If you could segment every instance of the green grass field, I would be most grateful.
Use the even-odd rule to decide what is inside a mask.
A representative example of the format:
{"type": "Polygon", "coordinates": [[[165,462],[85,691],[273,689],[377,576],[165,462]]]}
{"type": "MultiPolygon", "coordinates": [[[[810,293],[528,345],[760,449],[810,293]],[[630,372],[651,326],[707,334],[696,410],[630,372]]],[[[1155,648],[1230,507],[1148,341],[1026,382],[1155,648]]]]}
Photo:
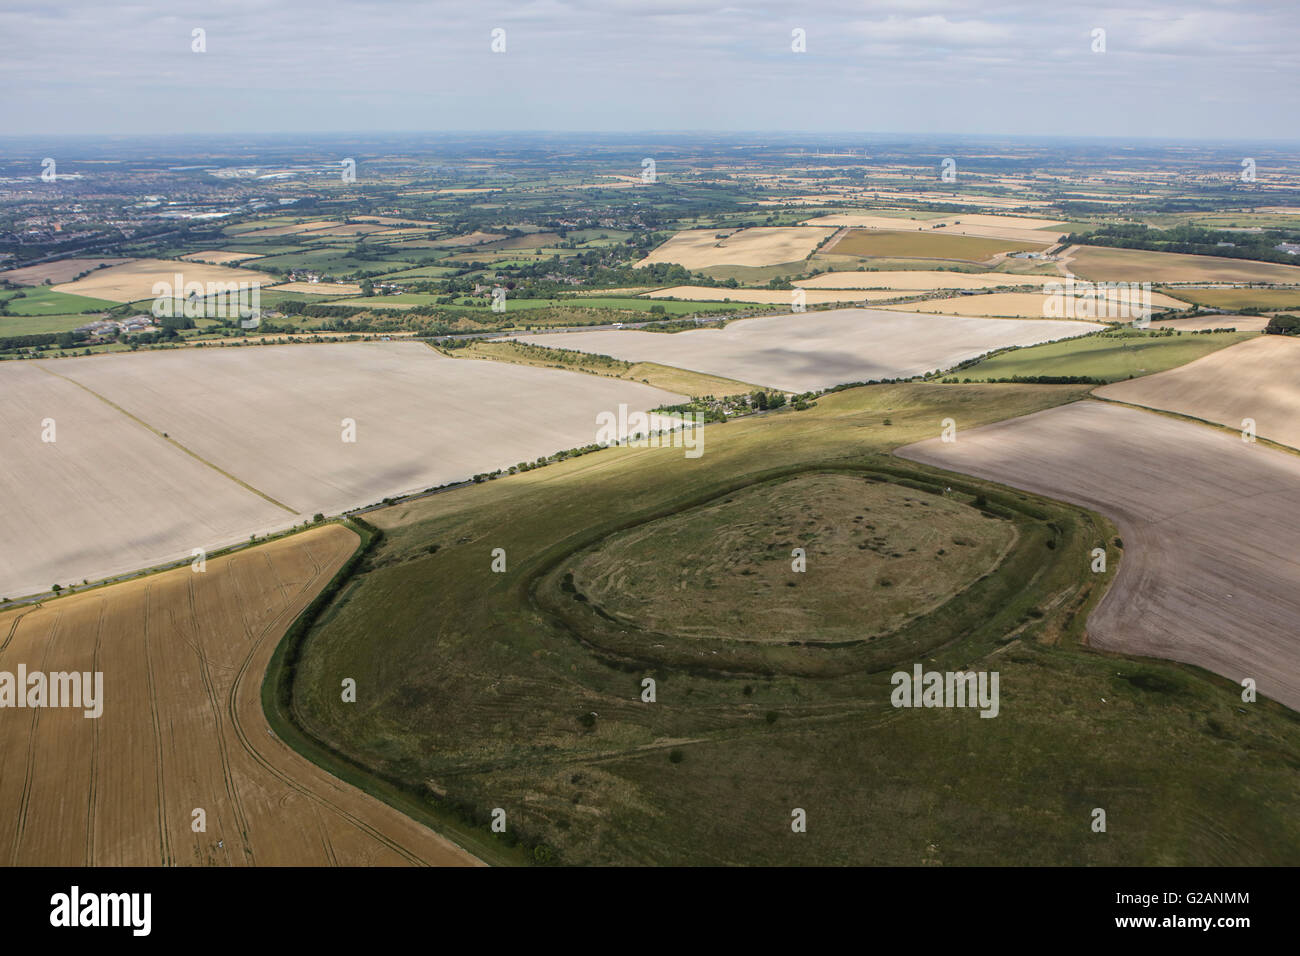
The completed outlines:
{"type": "MultiPolygon", "coordinates": [[[[973,366],[953,373],[960,380],[984,381],[1024,376],[1085,376],[1110,382],[1155,373],[1177,367],[1259,334],[1251,332],[1192,334],[1186,332],[1172,335],[1153,330],[1126,329],[1057,342],[1017,349],[995,355],[973,366]]],[[[1225,326],[1231,327],[1230,317],[1225,317],[1225,326]]]]}
{"type": "MultiPolygon", "coordinates": [[[[859,388],[819,398],[817,407],[706,427],[703,456],[687,460],[680,449],[611,449],[369,514],[385,534],[306,639],[291,675],[295,719],[355,773],[367,772],[424,805],[461,815],[483,840],[547,846],[559,863],[580,864],[1177,864],[1295,865],[1300,860],[1300,716],[1267,702],[1241,711],[1236,685],[1190,667],[1095,653],[1079,643],[1087,613],[1104,592],[1108,576],[1085,573],[1092,547],[1107,546],[1113,575],[1123,555],[1108,522],[1074,508],[901,461],[888,450],[938,433],[946,416],[968,428],[1078,399],[1087,391],[1078,387],[912,385],[859,388]],[[746,539],[743,495],[767,495],[761,554],[773,554],[769,580],[801,615],[793,624],[813,640],[837,589],[871,612],[891,555],[933,545],[936,561],[967,545],[923,538],[947,527],[937,508],[975,516],[947,537],[994,545],[1010,533],[1016,541],[999,565],[937,609],[872,640],[763,642],[764,617],[746,606],[758,585],[742,573],[756,555],[746,539]],[[967,709],[900,710],[890,707],[890,674],[915,663],[932,670],[997,670],[1001,685],[1000,714],[990,721],[967,709]],[[627,573],[631,599],[677,601],[665,626],[651,633],[606,611],[567,576],[590,555],[607,574],[627,573]],[[674,534],[689,548],[690,587],[673,588],[674,534]],[[807,572],[784,576],[791,547],[810,542],[807,572]],[[492,838],[485,824],[495,806],[507,810],[508,835],[492,838]],[[638,535],[634,565],[601,552],[638,535]],[[864,491],[828,500],[819,475],[864,491]],[[1101,805],[1110,815],[1107,835],[1091,833],[1091,809],[1101,805]],[[356,704],[339,702],[340,674],[357,679],[356,704]],[[807,811],[807,833],[791,833],[791,809],[807,811]],[[745,619],[727,636],[728,595],[745,619]],[[930,510],[931,520],[908,526],[906,506],[930,510]],[[717,543],[712,563],[698,545],[706,530],[717,543]],[[494,547],[506,550],[506,572],[491,571],[494,547]],[[644,677],[656,680],[656,702],[641,700],[644,677]],[[712,609],[692,615],[698,594],[710,595],[712,609]],[[856,516],[879,527],[857,535],[856,516]],[[818,564],[823,545],[835,567],[818,564]]],[[[783,603],[770,597],[768,621],[783,603]]]]}
{"type": "Polygon", "coordinates": [[[65,315],[16,316],[0,316],[0,337],[60,332],[69,331],[84,325],[93,320],[93,316],[71,314],[65,315]]]}
{"type": "Polygon", "coordinates": [[[47,286],[36,286],[25,289],[0,293],[0,299],[9,313],[21,316],[53,316],[104,310],[116,307],[119,303],[112,301],[58,292],[47,286]]]}
{"type": "Polygon", "coordinates": [[[999,253],[1042,249],[1044,244],[946,234],[935,231],[888,232],[863,230],[852,230],[826,251],[830,254],[845,256],[952,259],[973,262],[981,262],[999,253]]]}

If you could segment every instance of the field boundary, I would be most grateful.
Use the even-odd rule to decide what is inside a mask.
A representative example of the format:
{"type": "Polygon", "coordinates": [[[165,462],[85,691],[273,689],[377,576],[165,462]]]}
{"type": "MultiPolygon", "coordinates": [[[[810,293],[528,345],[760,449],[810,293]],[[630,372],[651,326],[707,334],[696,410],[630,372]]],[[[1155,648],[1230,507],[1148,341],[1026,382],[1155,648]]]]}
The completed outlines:
{"type": "Polygon", "coordinates": [[[331,775],[390,806],[490,865],[522,865],[528,862],[521,849],[505,847],[449,811],[430,804],[428,796],[403,783],[375,772],[320,740],[301,727],[293,712],[293,683],[298,659],[309,632],[353,577],[354,573],[383,538],[383,531],[355,516],[335,522],[350,528],[361,538],[356,550],[301,613],[288,625],[269,661],[261,685],[262,711],[275,734],[291,749],[331,775]]]}
{"type": "Polygon", "coordinates": [[[69,383],[85,391],[124,416],[145,428],[191,457],[247,490],[291,514],[297,516],[301,513],[252,486],[209,461],[176,440],[87,386],[68,377],[37,364],[39,370],[69,383]]]}

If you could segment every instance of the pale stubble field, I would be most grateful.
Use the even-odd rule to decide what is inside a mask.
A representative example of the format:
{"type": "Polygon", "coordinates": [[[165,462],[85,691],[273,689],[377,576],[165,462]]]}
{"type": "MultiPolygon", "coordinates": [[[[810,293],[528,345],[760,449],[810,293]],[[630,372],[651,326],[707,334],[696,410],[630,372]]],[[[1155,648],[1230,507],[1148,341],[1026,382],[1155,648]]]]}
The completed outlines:
{"type": "Polygon", "coordinates": [[[0,364],[0,391],[14,397],[0,408],[0,491],[12,507],[11,531],[0,551],[0,597],[16,597],[185,558],[194,547],[210,550],[301,523],[318,513],[332,514],[597,442],[597,415],[626,403],[632,412],[680,402],[683,396],[635,382],[527,366],[452,360],[419,343],[386,342],[172,350],[0,364]],[[41,442],[42,420],[55,419],[57,442],[41,442]],[[355,441],[346,441],[345,419],[355,423],[355,441]]]}

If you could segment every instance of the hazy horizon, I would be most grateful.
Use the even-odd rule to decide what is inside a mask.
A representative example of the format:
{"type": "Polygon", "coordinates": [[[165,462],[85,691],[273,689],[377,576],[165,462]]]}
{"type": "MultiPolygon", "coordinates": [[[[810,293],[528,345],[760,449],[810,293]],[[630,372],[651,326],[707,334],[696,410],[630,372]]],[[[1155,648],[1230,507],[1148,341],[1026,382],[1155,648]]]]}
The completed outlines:
{"type": "Polygon", "coordinates": [[[823,0],[792,11],[767,0],[729,5],[711,0],[554,0],[466,5],[437,0],[288,0],[270,6],[246,0],[210,4],[145,2],[112,9],[87,0],[16,3],[0,11],[0,73],[7,91],[5,135],[149,136],[175,134],[288,135],[551,132],[693,133],[851,135],[864,128],[902,135],[1105,138],[1234,142],[1285,141],[1295,126],[1294,81],[1300,74],[1300,12],[1282,0],[1254,3],[1154,0],[1137,10],[1103,4],[1087,9],[1045,9],[1030,0],[1008,0],[988,9],[971,3],[898,0],[868,4],[823,0]],[[806,52],[793,52],[793,30],[804,30],[806,52]],[[204,52],[193,52],[195,29],[202,29],[204,52]],[[1105,52],[1097,52],[1096,29],[1105,30],[1105,52]]]}

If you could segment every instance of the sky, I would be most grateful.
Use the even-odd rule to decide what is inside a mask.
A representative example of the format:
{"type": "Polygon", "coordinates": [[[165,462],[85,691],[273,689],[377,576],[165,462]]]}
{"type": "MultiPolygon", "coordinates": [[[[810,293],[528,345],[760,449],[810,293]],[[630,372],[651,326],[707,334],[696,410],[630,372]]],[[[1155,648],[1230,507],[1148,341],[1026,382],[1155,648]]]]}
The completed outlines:
{"type": "Polygon", "coordinates": [[[1300,3],[1295,0],[1139,0],[1122,5],[1024,0],[961,2],[810,0],[799,3],[734,0],[282,0],[0,0],[0,132],[11,135],[423,131],[711,131],[868,132],[1181,138],[1214,141],[1300,138],[1300,3]],[[493,52],[495,30],[503,31],[504,51],[493,52]],[[795,30],[803,31],[805,52],[795,52],[795,30]]]}

